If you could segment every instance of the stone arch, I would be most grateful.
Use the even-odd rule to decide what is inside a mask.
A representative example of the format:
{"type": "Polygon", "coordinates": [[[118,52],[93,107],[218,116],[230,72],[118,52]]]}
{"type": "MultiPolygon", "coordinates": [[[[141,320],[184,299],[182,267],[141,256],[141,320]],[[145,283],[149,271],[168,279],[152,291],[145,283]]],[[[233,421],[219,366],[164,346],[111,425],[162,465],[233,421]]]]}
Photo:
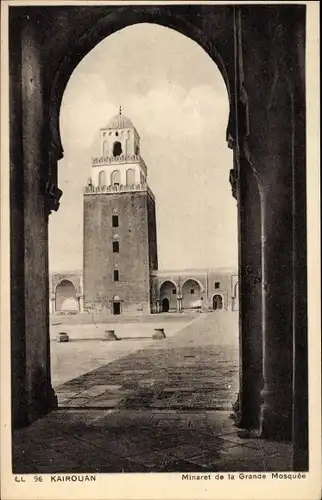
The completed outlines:
{"type": "Polygon", "coordinates": [[[186,279],[181,288],[182,294],[182,305],[183,309],[200,309],[202,306],[202,293],[203,289],[202,285],[198,279],[191,278],[186,279]]]}
{"type": "Polygon", "coordinates": [[[120,185],[121,184],[121,180],[120,171],[118,170],[114,170],[111,174],[111,185],[115,185],[116,184],[120,185]]]}
{"type": "Polygon", "coordinates": [[[98,185],[101,186],[106,186],[106,172],[103,170],[99,172],[98,179],[98,185]]]}
{"type": "MultiPolygon", "coordinates": [[[[234,101],[230,84],[233,80],[233,67],[229,61],[226,66],[223,57],[201,28],[182,16],[179,10],[176,12],[164,6],[155,7],[151,6],[126,6],[108,14],[95,23],[74,41],[71,49],[65,56],[56,72],[50,92],[49,105],[49,126],[51,133],[52,151],[57,161],[63,157],[63,148],[61,138],[59,117],[62,97],[70,77],[76,67],[85,56],[99,43],[110,35],[122,29],[132,25],[146,23],[155,24],[172,29],[196,42],[211,58],[217,66],[224,79],[230,104],[228,127],[234,114],[234,101]],[[230,79],[228,74],[230,71],[230,79]]],[[[221,30],[218,30],[219,35],[221,30]]]]}
{"type": "Polygon", "coordinates": [[[177,306],[177,285],[171,280],[164,280],[161,284],[159,288],[161,311],[166,312],[170,310],[176,310],[177,306]],[[167,306],[165,307],[166,302],[167,302],[167,306]]]}
{"type": "MultiPolygon", "coordinates": [[[[267,171],[264,180],[264,185],[267,189],[265,207],[274,207],[274,217],[271,212],[271,221],[264,212],[262,216],[265,223],[265,231],[262,235],[264,277],[261,284],[264,297],[262,315],[258,314],[265,333],[265,375],[268,379],[265,383],[261,436],[283,439],[285,435],[289,437],[291,428],[289,414],[278,405],[287,396],[295,392],[294,427],[295,442],[294,453],[296,470],[307,470],[307,379],[307,356],[306,292],[290,294],[306,286],[306,220],[305,205],[306,201],[305,178],[305,67],[304,63],[305,43],[301,39],[300,29],[305,36],[304,15],[299,16],[299,28],[292,33],[291,24],[287,24],[281,15],[280,22],[270,23],[277,26],[283,38],[282,53],[277,58],[272,38],[255,26],[247,8],[232,7],[234,11],[234,32],[236,44],[235,57],[228,54],[232,66],[235,62],[237,87],[244,73],[247,78],[243,91],[246,87],[252,99],[251,127],[253,136],[250,145],[253,152],[257,150],[257,164],[262,164],[267,171]],[[289,73],[294,83],[294,114],[292,139],[279,140],[279,135],[283,128],[279,123],[280,118],[285,119],[286,113],[277,113],[263,106],[257,91],[262,89],[267,96],[272,79],[270,70],[274,63],[279,70],[279,59],[285,60],[285,73],[289,73]],[[289,363],[285,364],[285,349],[291,352],[288,343],[290,339],[294,339],[292,354],[295,372],[293,391],[287,392],[281,369],[290,374],[289,363]],[[281,294],[281,274],[284,275],[283,291],[294,307],[280,307],[276,310],[276,297],[281,294]],[[280,251],[283,244],[288,255],[292,257],[292,268],[290,272],[284,272],[284,256],[280,251]],[[271,144],[256,149],[256,145],[261,143],[261,137],[271,137],[271,144]],[[284,185],[293,189],[292,196],[289,200],[283,192],[284,185]],[[290,238],[283,238],[284,234],[289,235],[284,226],[290,222],[293,226],[290,238]],[[252,43],[252,51],[242,50],[241,39],[247,44],[252,43]],[[292,330],[283,328],[285,317],[287,321],[292,318],[292,330]],[[293,153],[290,161],[281,154],[287,148],[293,153]],[[266,45],[269,57],[258,57],[266,45]],[[276,325],[281,325],[281,336],[276,336],[276,325]],[[299,46],[299,54],[291,51],[294,45],[299,46]],[[275,142],[280,151],[269,149],[275,142]],[[244,51],[246,62],[244,67],[241,58],[244,51]],[[285,175],[285,181],[277,177],[277,173],[285,175]],[[281,230],[276,230],[276,219],[280,225],[281,230]],[[267,120],[262,120],[263,112],[267,120]],[[286,204],[281,206],[280,200],[286,204]],[[292,171],[287,168],[290,164],[292,171]]],[[[46,227],[47,221],[41,212],[35,213],[36,229],[35,236],[44,236],[40,246],[32,250],[32,238],[24,228],[24,222],[29,213],[30,202],[27,191],[24,198],[25,210],[21,212],[13,195],[13,205],[14,235],[21,233],[25,243],[12,247],[18,266],[13,261],[11,278],[13,285],[12,307],[19,306],[12,335],[14,353],[12,357],[18,376],[14,376],[13,392],[14,396],[15,422],[22,426],[54,406],[54,397],[51,388],[45,357],[47,338],[40,334],[46,329],[46,305],[41,300],[41,294],[48,295],[46,279],[35,288],[33,280],[39,280],[38,269],[29,264],[36,261],[38,252],[40,257],[40,265],[45,261],[46,227]],[[32,362],[37,351],[41,365],[26,362],[26,346],[30,348],[32,362]],[[38,303],[44,306],[43,318],[39,318],[39,314],[32,316],[33,308],[38,303]],[[31,331],[25,340],[25,317],[26,311],[30,316],[31,331]],[[37,384],[34,391],[30,392],[34,375],[36,375],[37,384]],[[24,250],[29,247],[31,256],[24,250]],[[22,296],[15,293],[17,287],[22,296]],[[38,293],[32,297],[31,290],[38,293]],[[25,301],[21,291],[25,293],[25,301]],[[20,266],[20,261],[25,264],[20,266]]],[[[35,85],[34,90],[35,101],[27,102],[24,95],[21,103],[29,108],[34,109],[36,113],[27,113],[32,119],[21,124],[20,111],[16,113],[20,105],[19,99],[13,99],[14,103],[15,117],[11,126],[18,139],[13,142],[12,162],[19,167],[21,163],[27,181],[31,183],[35,173],[30,167],[33,162],[37,168],[36,156],[21,160],[21,136],[23,135],[29,149],[35,150],[40,156],[38,175],[41,166],[52,165],[52,155],[57,160],[62,151],[54,137],[48,163],[38,143],[42,133],[47,131],[36,127],[38,119],[41,126],[43,118],[38,115],[35,105],[45,103],[50,96],[50,84],[42,86],[35,85]]],[[[28,27],[24,21],[23,17],[19,12],[21,25],[17,23],[17,33],[28,35],[27,55],[23,53],[22,64],[29,55],[28,48],[36,48],[33,53],[37,61],[42,61],[37,57],[37,45],[33,45],[36,38],[35,33],[46,43],[41,26],[36,27],[36,23],[28,20],[28,27]]],[[[204,32],[205,40],[209,32],[216,32],[216,24],[211,19],[203,24],[201,16],[186,13],[185,8],[178,6],[178,18],[197,19],[204,32]]],[[[19,73],[24,88],[29,85],[28,75],[21,73],[19,64],[13,64],[14,70],[12,81],[19,73]]],[[[241,118],[238,124],[237,139],[237,148],[246,142],[241,118]]],[[[21,182],[13,167],[12,181],[14,188],[13,194],[21,192],[21,182]]],[[[242,116],[243,104],[243,95],[238,95],[236,100],[242,116]]],[[[246,358],[245,351],[241,351],[247,368],[251,365],[252,358],[246,358]]],[[[221,25],[224,36],[231,34],[232,22],[226,33],[224,21],[221,25]]],[[[52,200],[45,199],[47,212],[52,206],[57,207],[52,200]]],[[[13,84],[13,97],[20,96],[18,86],[13,84]]],[[[43,148],[47,153],[50,146],[50,133],[48,133],[48,147],[43,148]]],[[[238,424],[244,428],[252,428],[244,422],[238,424]]],[[[80,50],[79,61],[86,51],[82,54],[82,46],[77,46],[80,50]]],[[[242,286],[244,281],[241,277],[241,296],[245,295],[242,286]]],[[[65,76],[67,82],[70,74],[68,67],[65,76]]],[[[53,64],[58,65],[58,61],[53,56],[53,64]]],[[[237,411],[243,415],[243,405],[237,411]]],[[[50,174],[55,180],[55,172],[51,170],[50,174]]],[[[162,7],[151,7],[158,12],[162,7]]],[[[65,29],[68,31],[68,15],[65,29]]],[[[22,37],[16,35],[19,44],[22,37]]],[[[81,28],[85,34],[88,27],[81,28]]],[[[241,155],[237,155],[238,166],[241,155]]],[[[47,261],[43,266],[46,272],[47,261]]],[[[123,11],[118,8],[117,15],[123,11]]],[[[82,40],[86,46],[86,38],[82,40]]]]}
{"type": "Polygon", "coordinates": [[[135,170],[131,168],[130,168],[126,170],[126,185],[130,185],[135,184],[135,170]]]}
{"type": "Polygon", "coordinates": [[[113,157],[118,157],[122,155],[123,150],[122,145],[120,141],[115,141],[113,144],[113,157]]]}
{"type": "Polygon", "coordinates": [[[77,297],[76,289],[75,285],[72,280],[67,278],[63,278],[56,284],[55,291],[55,308],[56,312],[72,312],[79,311],[79,307],[77,297]]]}
{"type": "Polygon", "coordinates": [[[182,292],[183,288],[188,281],[192,281],[198,284],[200,288],[201,292],[204,292],[204,287],[202,283],[199,279],[190,277],[189,277],[185,279],[181,285],[181,290],[182,292]]]}
{"type": "Polygon", "coordinates": [[[220,293],[214,293],[212,296],[212,306],[213,310],[217,311],[226,309],[225,308],[225,302],[224,295],[220,293]]]}

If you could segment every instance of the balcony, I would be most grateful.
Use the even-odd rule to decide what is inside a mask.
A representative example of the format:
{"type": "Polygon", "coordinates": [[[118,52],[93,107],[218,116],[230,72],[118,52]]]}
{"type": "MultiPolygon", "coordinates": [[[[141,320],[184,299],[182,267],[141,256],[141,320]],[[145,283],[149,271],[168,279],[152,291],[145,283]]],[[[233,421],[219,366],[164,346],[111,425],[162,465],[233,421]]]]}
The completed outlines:
{"type": "Polygon", "coordinates": [[[84,195],[112,194],[119,193],[143,191],[147,191],[154,200],[154,195],[151,190],[147,183],[141,183],[137,184],[127,185],[117,184],[106,186],[107,185],[101,186],[87,185],[84,189],[84,195]]]}
{"type": "Polygon", "coordinates": [[[140,155],[120,155],[122,156],[96,157],[92,157],[92,166],[95,167],[100,167],[111,164],[130,163],[140,163],[141,167],[145,174],[147,174],[147,168],[145,163],[143,159],[140,155]]]}

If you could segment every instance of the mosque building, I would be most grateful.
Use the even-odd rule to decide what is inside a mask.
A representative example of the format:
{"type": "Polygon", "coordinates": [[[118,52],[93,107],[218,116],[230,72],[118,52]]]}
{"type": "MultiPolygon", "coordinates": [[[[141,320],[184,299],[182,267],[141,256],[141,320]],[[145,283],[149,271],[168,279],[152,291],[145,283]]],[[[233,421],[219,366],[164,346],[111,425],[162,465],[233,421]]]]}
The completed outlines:
{"type": "Polygon", "coordinates": [[[111,118],[107,125],[100,130],[100,156],[92,158],[91,174],[84,189],[84,218],[83,271],[74,271],[50,274],[50,313],[71,313],[87,311],[98,311],[116,315],[131,315],[190,310],[238,310],[238,272],[224,269],[158,271],[156,218],[155,197],[147,181],[148,170],[140,151],[140,137],[131,120],[123,115],[120,107],[119,114],[111,118]]]}

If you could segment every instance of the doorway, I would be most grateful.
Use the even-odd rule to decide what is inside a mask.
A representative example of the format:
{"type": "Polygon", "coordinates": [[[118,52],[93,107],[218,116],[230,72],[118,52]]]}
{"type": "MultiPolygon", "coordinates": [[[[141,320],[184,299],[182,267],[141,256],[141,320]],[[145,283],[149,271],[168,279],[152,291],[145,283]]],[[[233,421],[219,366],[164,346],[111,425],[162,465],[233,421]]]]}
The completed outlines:
{"type": "Polygon", "coordinates": [[[223,299],[221,295],[217,294],[213,296],[213,309],[216,310],[222,310],[223,306],[223,299]]]}
{"type": "Polygon", "coordinates": [[[120,315],[121,313],[121,303],[119,302],[113,302],[113,314],[116,315],[120,315]]]}
{"type": "Polygon", "coordinates": [[[167,298],[163,298],[162,303],[162,312],[169,312],[169,299],[167,298]]]}

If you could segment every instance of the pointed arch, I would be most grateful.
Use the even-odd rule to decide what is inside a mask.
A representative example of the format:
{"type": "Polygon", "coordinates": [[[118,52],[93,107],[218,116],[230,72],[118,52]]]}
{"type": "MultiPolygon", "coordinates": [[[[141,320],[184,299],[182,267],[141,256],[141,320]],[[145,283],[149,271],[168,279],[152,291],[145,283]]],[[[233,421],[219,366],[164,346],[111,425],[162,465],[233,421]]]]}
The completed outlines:
{"type": "Polygon", "coordinates": [[[173,281],[169,280],[166,280],[161,283],[160,288],[160,298],[161,308],[163,312],[167,312],[170,310],[176,310],[177,306],[177,286],[173,281]]]}
{"type": "Polygon", "coordinates": [[[122,145],[120,141],[115,141],[113,145],[113,157],[117,157],[122,155],[122,145]]]}
{"type": "Polygon", "coordinates": [[[182,288],[182,305],[183,309],[200,309],[202,305],[202,294],[203,288],[201,284],[197,279],[189,278],[183,283],[182,288]]]}
{"type": "Polygon", "coordinates": [[[135,170],[131,168],[130,168],[126,170],[126,185],[131,185],[135,184],[135,170]]]}
{"type": "Polygon", "coordinates": [[[214,310],[224,310],[224,298],[222,294],[219,294],[217,293],[213,295],[212,300],[212,305],[214,310]]]}
{"type": "Polygon", "coordinates": [[[55,288],[55,309],[57,312],[66,311],[79,311],[79,309],[76,292],[76,288],[73,282],[69,279],[61,279],[57,284],[55,288]]]}
{"type": "Polygon", "coordinates": [[[114,170],[111,175],[111,185],[120,185],[121,181],[120,171],[118,170],[114,170]]]}
{"type": "Polygon", "coordinates": [[[103,170],[99,172],[98,179],[98,185],[101,186],[105,186],[106,184],[106,172],[103,170]]]}

